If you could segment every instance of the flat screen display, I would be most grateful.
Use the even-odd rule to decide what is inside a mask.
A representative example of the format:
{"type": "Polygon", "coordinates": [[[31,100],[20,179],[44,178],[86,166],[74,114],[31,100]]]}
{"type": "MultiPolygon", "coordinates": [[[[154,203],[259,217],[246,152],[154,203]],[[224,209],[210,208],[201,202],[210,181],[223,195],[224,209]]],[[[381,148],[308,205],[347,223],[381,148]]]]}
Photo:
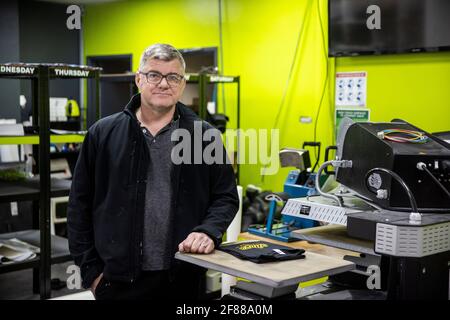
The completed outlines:
{"type": "Polygon", "coordinates": [[[415,52],[429,52],[450,50],[450,0],[329,0],[329,56],[350,56],[364,54],[381,54],[415,52]]]}

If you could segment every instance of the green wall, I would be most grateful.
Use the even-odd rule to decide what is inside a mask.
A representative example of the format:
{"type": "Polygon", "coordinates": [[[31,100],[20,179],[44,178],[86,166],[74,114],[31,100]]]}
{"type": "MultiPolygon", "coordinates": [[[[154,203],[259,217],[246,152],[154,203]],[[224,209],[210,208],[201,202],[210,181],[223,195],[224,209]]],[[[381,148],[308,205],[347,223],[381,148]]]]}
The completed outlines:
{"type": "Polygon", "coordinates": [[[371,111],[371,120],[376,121],[389,121],[394,118],[401,118],[410,122],[422,129],[431,132],[450,130],[450,52],[443,53],[425,53],[347,58],[336,59],[337,71],[363,70],[368,72],[368,89],[367,104],[371,111]]]}
{"type": "MultiPolygon", "coordinates": [[[[336,71],[368,71],[368,103],[373,121],[389,121],[393,118],[403,118],[428,131],[450,130],[450,53],[418,54],[326,59],[327,31],[327,1],[301,0],[281,0],[276,2],[267,0],[222,0],[223,27],[223,74],[241,76],[241,128],[271,129],[275,127],[280,129],[280,147],[300,147],[303,142],[314,140],[314,119],[321,104],[317,127],[317,138],[325,146],[333,144],[334,98],[334,75],[336,71]],[[300,116],[308,116],[313,119],[313,123],[303,125],[299,121],[300,116]]],[[[170,43],[179,48],[187,48],[219,46],[219,18],[218,1],[208,0],[154,0],[150,1],[124,1],[86,6],[84,22],[85,55],[133,54],[133,67],[137,68],[141,52],[149,45],[157,42],[170,43]]],[[[277,175],[260,177],[260,165],[241,165],[241,184],[245,186],[250,183],[274,190],[281,190],[288,169],[280,169],[277,175]]],[[[227,111],[233,115],[235,90],[230,84],[224,87],[227,111]]]]}

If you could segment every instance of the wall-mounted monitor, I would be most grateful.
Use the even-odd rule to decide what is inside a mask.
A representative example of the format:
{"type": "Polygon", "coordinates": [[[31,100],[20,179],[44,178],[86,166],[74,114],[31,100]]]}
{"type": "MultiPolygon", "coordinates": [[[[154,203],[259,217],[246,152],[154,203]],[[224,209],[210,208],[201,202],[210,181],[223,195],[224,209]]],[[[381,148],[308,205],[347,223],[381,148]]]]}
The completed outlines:
{"type": "Polygon", "coordinates": [[[329,56],[345,56],[415,52],[429,52],[450,50],[450,0],[329,0],[329,56]]]}

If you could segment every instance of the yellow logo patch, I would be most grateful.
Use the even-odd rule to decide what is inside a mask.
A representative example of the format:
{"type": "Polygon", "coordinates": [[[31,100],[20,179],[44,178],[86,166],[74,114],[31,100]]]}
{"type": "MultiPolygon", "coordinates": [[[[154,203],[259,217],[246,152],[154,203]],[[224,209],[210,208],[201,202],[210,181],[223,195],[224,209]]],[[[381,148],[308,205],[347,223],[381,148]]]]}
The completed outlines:
{"type": "Polygon", "coordinates": [[[239,250],[243,251],[253,249],[262,249],[268,247],[268,245],[263,243],[258,243],[254,244],[243,244],[238,247],[239,250]]]}

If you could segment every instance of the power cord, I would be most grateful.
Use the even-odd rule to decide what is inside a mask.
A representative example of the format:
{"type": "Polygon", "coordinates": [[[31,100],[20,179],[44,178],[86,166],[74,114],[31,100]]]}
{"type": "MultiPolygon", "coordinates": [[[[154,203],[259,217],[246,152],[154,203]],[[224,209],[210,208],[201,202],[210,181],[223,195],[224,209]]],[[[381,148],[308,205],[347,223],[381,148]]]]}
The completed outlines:
{"type": "MultiPolygon", "coordinates": [[[[225,68],[224,67],[224,63],[223,42],[223,31],[222,26],[223,28],[222,13],[222,1],[220,0],[218,2],[219,9],[218,7],[219,13],[219,44],[220,42],[219,48],[220,64],[221,66],[220,75],[224,75],[225,68]]],[[[224,114],[226,114],[226,105],[225,92],[225,88],[224,84],[221,84],[222,94],[222,109],[224,114]]]]}
{"type": "MultiPolygon", "coordinates": [[[[293,56],[285,86],[281,100],[272,128],[277,128],[280,117],[283,110],[285,106],[285,103],[289,89],[292,77],[294,73],[294,68],[296,65],[297,56],[300,48],[301,40],[303,39],[303,35],[306,28],[304,24],[307,22],[311,13],[310,7],[312,6],[312,2],[310,2],[307,7],[304,14],[303,21],[304,21],[301,26],[297,38],[296,45],[293,56]]],[[[272,149],[272,139],[269,139],[269,153],[272,149]]],[[[261,174],[261,183],[264,183],[265,174],[261,174]]],[[[265,170],[266,166],[265,164],[262,169],[265,170]]]]}
{"type": "Polygon", "coordinates": [[[425,163],[422,162],[418,162],[416,166],[419,170],[427,172],[428,174],[441,189],[443,190],[446,195],[450,198],[450,193],[438,179],[429,171],[425,163]]]}
{"type": "Polygon", "coordinates": [[[322,191],[320,185],[320,176],[322,172],[327,166],[331,165],[336,168],[337,167],[349,168],[352,167],[352,161],[350,160],[331,160],[323,163],[319,168],[315,177],[315,185],[316,189],[321,196],[331,199],[338,203],[339,207],[343,207],[343,199],[338,196],[334,194],[327,193],[322,191]]]}
{"type": "Polygon", "coordinates": [[[429,138],[423,133],[418,131],[401,129],[388,129],[377,132],[377,136],[381,139],[401,143],[425,143],[429,141],[429,138]]]}
{"type": "MultiPolygon", "coordinates": [[[[322,105],[326,90],[328,82],[329,76],[328,55],[326,50],[327,46],[325,40],[325,34],[323,26],[320,8],[320,1],[317,1],[317,7],[320,27],[322,35],[323,47],[323,51],[325,59],[326,67],[326,74],[324,82],[320,100],[317,111],[314,123],[313,141],[317,143],[317,136],[318,118],[319,118],[322,105]]],[[[320,158],[320,153],[318,156],[315,151],[315,155],[317,159],[317,162],[320,158]]]]}
{"type": "Polygon", "coordinates": [[[410,215],[410,223],[415,224],[420,223],[422,216],[418,211],[417,203],[413,194],[408,186],[400,176],[394,172],[388,169],[382,168],[373,168],[366,173],[365,178],[365,182],[366,188],[370,191],[368,183],[369,177],[373,174],[371,173],[380,172],[386,173],[396,180],[403,188],[406,192],[408,196],[410,203],[412,211],[410,215]]]}

